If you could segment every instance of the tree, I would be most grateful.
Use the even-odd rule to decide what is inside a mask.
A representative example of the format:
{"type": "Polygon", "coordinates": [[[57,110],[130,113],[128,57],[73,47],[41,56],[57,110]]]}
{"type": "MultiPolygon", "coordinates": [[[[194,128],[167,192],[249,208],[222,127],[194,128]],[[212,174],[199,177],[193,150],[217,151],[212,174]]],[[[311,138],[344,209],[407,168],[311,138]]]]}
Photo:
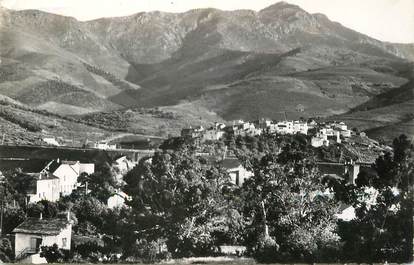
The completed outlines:
{"type": "Polygon", "coordinates": [[[13,248],[11,242],[8,238],[1,238],[0,241],[0,260],[3,262],[7,262],[9,263],[14,256],[13,248]]]}
{"type": "Polygon", "coordinates": [[[128,204],[132,207],[135,222],[135,233],[149,241],[165,238],[169,251],[176,256],[199,255],[211,252],[214,247],[214,241],[213,233],[217,228],[218,216],[226,203],[222,194],[222,189],[228,182],[227,174],[217,167],[207,164],[205,160],[196,156],[193,145],[189,147],[182,145],[177,151],[167,150],[156,152],[150,160],[141,160],[137,166],[125,176],[126,185],[123,190],[133,198],[128,204]]]}
{"type": "Polygon", "coordinates": [[[414,166],[413,157],[414,149],[412,144],[406,136],[402,135],[393,141],[393,153],[387,153],[379,157],[373,166],[376,174],[370,175],[362,173],[358,176],[355,186],[351,185],[344,186],[335,184],[334,190],[342,195],[343,199],[354,206],[356,214],[356,219],[348,223],[346,222],[340,223],[339,232],[344,243],[344,257],[352,257],[352,261],[367,262],[407,262],[412,260],[413,221],[413,187],[414,179],[413,172],[414,166]],[[374,201],[369,204],[369,200],[374,201]]]}
{"type": "Polygon", "coordinates": [[[78,221],[78,225],[75,230],[79,233],[88,235],[95,234],[96,230],[101,230],[104,222],[104,217],[106,213],[107,209],[105,204],[100,201],[96,198],[91,196],[90,195],[83,196],[76,200],[73,205],[72,209],[76,216],[78,221]]]}
{"type": "Polygon", "coordinates": [[[109,197],[113,195],[118,186],[113,170],[110,165],[106,163],[102,165],[98,165],[96,170],[94,174],[89,175],[85,173],[80,175],[78,181],[82,186],[84,190],[88,189],[89,195],[94,197],[101,201],[101,202],[106,203],[109,197]]]}
{"type": "Polygon", "coordinates": [[[25,206],[27,192],[32,189],[36,185],[36,181],[35,176],[23,173],[21,169],[19,168],[4,172],[5,179],[3,181],[2,186],[3,190],[7,196],[8,200],[14,199],[19,202],[20,205],[25,206]]]}
{"type": "Polygon", "coordinates": [[[25,220],[25,213],[22,208],[18,207],[14,207],[8,206],[9,207],[5,207],[3,218],[3,228],[2,235],[6,235],[11,233],[13,230],[15,228],[25,220]]]}
{"type": "Polygon", "coordinates": [[[57,216],[58,212],[58,208],[57,203],[48,201],[46,200],[42,200],[36,203],[32,203],[27,206],[27,215],[30,217],[34,217],[38,218],[41,213],[43,218],[53,218],[57,216]]]}
{"type": "Polygon", "coordinates": [[[337,208],[336,201],[322,194],[325,188],[321,181],[321,176],[316,167],[312,154],[307,147],[307,142],[293,138],[285,144],[281,153],[268,153],[259,160],[250,162],[255,176],[246,181],[243,186],[243,192],[245,204],[244,209],[244,215],[250,222],[246,240],[253,255],[261,261],[271,262],[280,261],[325,261],[336,257],[332,254],[327,255],[327,251],[335,251],[339,238],[335,233],[336,225],[334,214],[337,208]]]}

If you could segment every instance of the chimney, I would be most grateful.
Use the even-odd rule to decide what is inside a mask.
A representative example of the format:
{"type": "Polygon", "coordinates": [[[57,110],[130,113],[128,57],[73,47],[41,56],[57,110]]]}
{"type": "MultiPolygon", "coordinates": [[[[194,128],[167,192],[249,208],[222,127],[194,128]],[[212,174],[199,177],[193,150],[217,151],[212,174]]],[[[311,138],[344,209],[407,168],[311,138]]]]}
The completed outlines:
{"type": "Polygon", "coordinates": [[[40,212],[40,214],[39,219],[42,220],[43,218],[42,212],[40,212]]]}

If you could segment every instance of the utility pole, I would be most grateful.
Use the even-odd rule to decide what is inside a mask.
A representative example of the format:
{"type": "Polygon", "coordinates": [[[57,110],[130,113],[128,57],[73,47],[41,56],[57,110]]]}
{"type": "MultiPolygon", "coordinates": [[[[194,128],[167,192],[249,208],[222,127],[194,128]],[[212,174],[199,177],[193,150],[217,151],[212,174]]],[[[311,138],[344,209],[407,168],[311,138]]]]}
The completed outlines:
{"type": "Polygon", "coordinates": [[[4,236],[3,235],[3,224],[4,208],[5,193],[4,180],[3,178],[0,182],[1,186],[1,196],[2,196],[1,200],[1,204],[0,221],[0,237],[4,236]]]}
{"type": "Polygon", "coordinates": [[[1,204],[0,222],[0,237],[4,236],[3,235],[3,223],[4,207],[4,195],[3,193],[1,204]]]}

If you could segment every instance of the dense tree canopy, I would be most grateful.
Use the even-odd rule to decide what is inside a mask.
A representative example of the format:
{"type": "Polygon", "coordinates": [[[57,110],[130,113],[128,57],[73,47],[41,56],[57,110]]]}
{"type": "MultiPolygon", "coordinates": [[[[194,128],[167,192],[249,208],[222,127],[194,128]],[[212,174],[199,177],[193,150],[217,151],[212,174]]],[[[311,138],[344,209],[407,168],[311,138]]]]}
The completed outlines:
{"type": "Polygon", "coordinates": [[[242,188],[244,196],[244,214],[250,221],[246,243],[250,246],[252,253],[261,261],[326,261],[326,251],[335,251],[338,246],[339,236],[335,233],[336,221],[334,214],[337,209],[337,205],[331,196],[323,194],[326,187],[321,183],[321,175],[318,171],[311,153],[307,151],[307,141],[298,141],[294,141],[286,143],[279,154],[269,152],[259,160],[253,158],[251,163],[254,176],[245,182],[242,188]]]}
{"type": "Polygon", "coordinates": [[[212,233],[221,227],[216,224],[222,222],[222,210],[226,203],[221,189],[230,183],[226,173],[222,172],[220,168],[207,164],[205,160],[201,159],[189,148],[181,148],[177,151],[167,150],[158,152],[149,160],[141,160],[138,166],[128,173],[125,179],[127,184],[124,191],[133,197],[129,204],[134,210],[138,234],[145,234],[148,240],[155,240],[161,237],[167,240],[168,249],[175,255],[188,255],[212,251],[214,240],[212,233]]]}
{"type": "MultiPolygon", "coordinates": [[[[26,205],[25,192],[33,182],[33,177],[18,170],[6,172],[1,187],[2,196],[6,199],[3,228],[8,233],[28,216],[56,217],[59,211],[71,210],[74,216],[73,234],[83,240],[74,246],[69,256],[55,246],[44,248],[42,253],[51,261],[61,261],[65,260],[95,262],[124,260],[152,262],[169,257],[198,256],[217,254],[219,245],[247,245],[248,253],[261,262],[382,262],[386,261],[405,262],[412,259],[412,236],[414,165],[413,161],[414,147],[407,137],[401,136],[394,141],[393,152],[385,153],[377,159],[371,174],[361,172],[354,184],[348,183],[345,176],[325,180],[317,168],[315,149],[309,145],[309,138],[299,135],[289,136],[265,134],[257,137],[230,137],[224,141],[200,143],[179,137],[168,139],[153,156],[141,159],[137,165],[124,176],[125,184],[116,182],[112,168],[109,164],[97,165],[96,173],[91,175],[84,174],[79,177],[80,189],[54,203],[43,201],[33,204],[26,205]],[[231,183],[228,172],[219,163],[226,155],[236,155],[245,168],[253,172],[253,176],[246,180],[241,188],[231,183]],[[111,209],[107,208],[107,199],[120,187],[129,197],[126,207],[111,209]],[[336,215],[339,211],[339,202],[355,207],[356,218],[349,222],[337,220],[336,215]]],[[[0,255],[12,255],[8,241],[3,239],[0,249],[0,255]]]]}
{"type": "Polygon", "coordinates": [[[414,149],[412,143],[403,135],[393,141],[393,153],[386,153],[378,158],[373,168],[377,174],[371,175],[360,173],[355,185],[335,184],[334,188],[341,199],[354,206],[356,214],[356,220],[340,223],[340,234],[344,242],[343,253],[343,260],[349,259],[355,261],[386,262],[384,261],[406,262],[412,259],[413,239],[413,203],[414,163],[413,159],[414,149]]]}

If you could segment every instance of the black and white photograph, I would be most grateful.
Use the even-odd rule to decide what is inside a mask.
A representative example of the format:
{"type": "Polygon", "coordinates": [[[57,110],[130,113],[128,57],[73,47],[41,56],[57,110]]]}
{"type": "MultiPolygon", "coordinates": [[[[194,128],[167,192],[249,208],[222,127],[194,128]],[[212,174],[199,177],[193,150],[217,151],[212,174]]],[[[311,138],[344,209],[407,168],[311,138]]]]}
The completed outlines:
{"type": "Polygon", "coordinates": [[[414,264],[414,0],[34,0],[0,0],[0,263],[55,264],[259,265],[264,264],[414,264]]]}

